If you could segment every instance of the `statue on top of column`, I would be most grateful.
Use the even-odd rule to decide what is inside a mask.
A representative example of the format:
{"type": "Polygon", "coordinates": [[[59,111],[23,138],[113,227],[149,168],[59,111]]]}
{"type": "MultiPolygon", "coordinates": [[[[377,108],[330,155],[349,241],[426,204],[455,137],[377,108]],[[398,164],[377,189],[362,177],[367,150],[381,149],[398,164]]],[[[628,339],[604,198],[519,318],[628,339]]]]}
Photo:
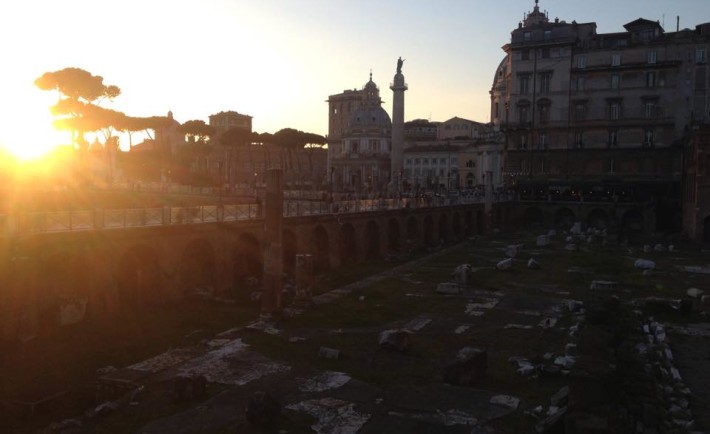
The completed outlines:
{"type": "Polygon", "coordinates": [[[401,71],[404,60],[400,56],[397,62],[397,74],[401,74],[401,71]]]}

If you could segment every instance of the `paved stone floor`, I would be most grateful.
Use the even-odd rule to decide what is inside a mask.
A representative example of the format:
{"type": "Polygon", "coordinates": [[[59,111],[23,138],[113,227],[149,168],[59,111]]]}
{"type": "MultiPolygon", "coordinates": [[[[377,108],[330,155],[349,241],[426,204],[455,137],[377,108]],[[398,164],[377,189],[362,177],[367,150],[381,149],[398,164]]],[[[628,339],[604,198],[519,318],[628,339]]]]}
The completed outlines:
{"type": "MultiPolygon", "coordinates": [[[[651,316],[642,306],[649,295],[680,302],[690,285],[710,292],[710,275],[688,273],[678,266],[706,266],[708,254],[693,250],[659,253],[643,252],[641,247],[607,246],[601,237],[580,245],[579,251],[567,251],[563,234],[553,238],[551,246],[536,248],[535,235],[525,233],[470,240],[314,298],[314,305],[301,311],[287,310],[283,320],[239,326],[216,336],[208,336],[197,345],[175,349],[127,367],[112,375],[140,378],[141,390],[101,414],[78,417],[73,428],[69,421],[66,432],[209,433],[259,432],[246,422],[245,411],[256,391],[265,391],[280,404],[281,416],[277,432],[360,433],[506,433],[529,432],[565,405],[552,405],[551,398],[569,383],[567,374],[574,369],[573,349],[579,329],[584,327],[586,303],[608,296],[634,307],[641,300],[642,307],[635,310],[640,325],[651,316]],[[456,354],[467,346],[487,351],[486,377],[466,385],[447,385],[444,372],[456,359],[456,354]],[[205,396],[176,402],[174,379],[178,376],[201,375],[208,380],[205,396]],[[464,262],[473,265],[472,282],[455,295],[435,292],[439,282],[451,282],[453,269],[464,262]],[[391,351],[377,344],[381,331],[408,329],[406,352],[391,351]],[[505,257],[505,245],[524,244],[510,271],[496,270],[496,264],[505,257]],[[618,286],[602,294],[589,289],[592,280],[618,280],[618,286]],[[659,264],[652,273],[644,273],[632,265],[638,257],[652,258],[659,264]],[[541,270],[528,269],[526,265],[531,256],[541,264],[541,270]],[[513,398],[515,405],[499,404],[501,396],[513,398]],[[524,366],[536,367],[528,373],[524,366]]],[[[708,430],[708,360],[710,356],[709,333],[684,334],[671,328],[709,322],[705,312],[682,315],[672,311],[657,313],[655,319],[667,324],[670,346],[675,356],[674,363],[692,393],[690,404],[696,430],[708,430]]]]}

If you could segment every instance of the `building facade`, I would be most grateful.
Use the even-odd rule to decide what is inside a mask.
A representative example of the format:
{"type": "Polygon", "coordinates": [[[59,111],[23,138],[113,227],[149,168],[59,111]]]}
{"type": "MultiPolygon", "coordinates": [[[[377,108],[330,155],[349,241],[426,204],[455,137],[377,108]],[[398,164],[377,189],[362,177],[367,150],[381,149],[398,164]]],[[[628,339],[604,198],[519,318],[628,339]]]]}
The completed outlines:
{"type": "Polygon", "coordinates": [[[683,224],[687,235],[690,239],[710,245],[710,125],[701,125],[693,128],[686,152],[685,159],[683,202],[683,224]]]}
{"type": "Polygon", "coordinates": [[[366,194],[385,191],[390,181],[392,130],[392,121],[383,107],[378,88],[371,78],[361,90],[347,91],[337,95],[332,95],[329,100],[328,174],[332,189],[337,192],[366,194]]]}
{"type": "Polygon", "coordinates": [[[674,230],[680,227],[680,198],[683,149],[690,124],[709,121],[707,90],[708,73],[706,63],[710,33],[707,24],[667,33],[658,22],[640,19],[627,23],[624,32],[597,34],[596,24],[550,20],[536,3],[534,8],[511,34],[511,40],[503,48],[506,55],[496,71],[491,92],[491,121],[505,136],[504,180],[526,198],[563,196],[567,199],[599,198],[607,200],[651,201],[655,203],[657,230],[674,230]]]}
{"type": "Polygon", "coordinates": [[[223,133],[234,128],[241,128],[251,132],[252,130],[252,116],[247,115],[232,111],[223,111],[209,116],[209,125],[215,129],[215,137],[219,137],[223,133]]]}

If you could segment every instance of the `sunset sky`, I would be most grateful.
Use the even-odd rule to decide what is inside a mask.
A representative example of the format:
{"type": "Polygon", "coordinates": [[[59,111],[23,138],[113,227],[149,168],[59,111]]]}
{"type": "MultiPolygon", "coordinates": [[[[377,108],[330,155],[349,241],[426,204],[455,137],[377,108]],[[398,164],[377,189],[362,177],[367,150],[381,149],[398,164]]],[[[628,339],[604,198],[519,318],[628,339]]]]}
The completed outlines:
{"type": "MultiPolygon", "coordinates": [[[[424,118],[442,121],[454,116],[489,122],[489,92],[494,71],[503,56],[502,48],[525,12],[532,10],[535,0],[508,0],[496,2],[477,0],[218,0],[26,1],[12,0],[4,5],[0,19],[0,51],[4,60],[0,90],[0,143],[12,149],[34,150],[69,141],[68,134],[58,134],[52,129],[48,106],[56,101],[56,95],[36,89],[32,81],[43,73],[75,66],[104,77],[104,83],[120,86],[123,94],[106,106],[134,116],[164,115],[171,109],[179,122],[195,119],[208,120],[208,115],[229,109],[251,115],[255,132],[272,132],[289,127],[320,134],[327,134],[327,96],[364,85],[371,69],[374,81],[379,85],[387,112],[391,112],[391,82],[399,55],[405,59],[403,71],[410,88],[406,95],[405,119],[424,118]]],[[[709,0],[541,0],[540,8],[549,12],[550,19],[582,22],[597,21],[598,32],[623,31],[623,24],[640,17],[661,21],[667,31],[674,31],[679,14],[681,29],[710,21],[709,0]]]]}

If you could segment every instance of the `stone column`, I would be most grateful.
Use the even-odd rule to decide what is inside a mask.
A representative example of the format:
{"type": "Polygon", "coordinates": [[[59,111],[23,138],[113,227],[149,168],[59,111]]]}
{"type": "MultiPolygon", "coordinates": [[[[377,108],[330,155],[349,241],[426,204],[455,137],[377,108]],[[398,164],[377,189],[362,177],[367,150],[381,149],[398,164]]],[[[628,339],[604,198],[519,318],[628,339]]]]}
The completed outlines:
{"type": "Polygon", "coordinates": [[[261,308],[262,315],[268,316],[281,310],[283,258],[282,253],[283,196],[282,175],[281,169],[268,169],[266,175],[266,182],[264,206],[264,238],[265,246],[262,303],[261,308]]]}
{"type": "Polygon", "coordinates": [[[392,127],[392,138],[390,158],[390,192],[395,193],[401,191],[401,184],[403,165],[404,131],[404,93],[408,88],[401,70],[401,63],[390,87],[393,92],[392,127]]]}

